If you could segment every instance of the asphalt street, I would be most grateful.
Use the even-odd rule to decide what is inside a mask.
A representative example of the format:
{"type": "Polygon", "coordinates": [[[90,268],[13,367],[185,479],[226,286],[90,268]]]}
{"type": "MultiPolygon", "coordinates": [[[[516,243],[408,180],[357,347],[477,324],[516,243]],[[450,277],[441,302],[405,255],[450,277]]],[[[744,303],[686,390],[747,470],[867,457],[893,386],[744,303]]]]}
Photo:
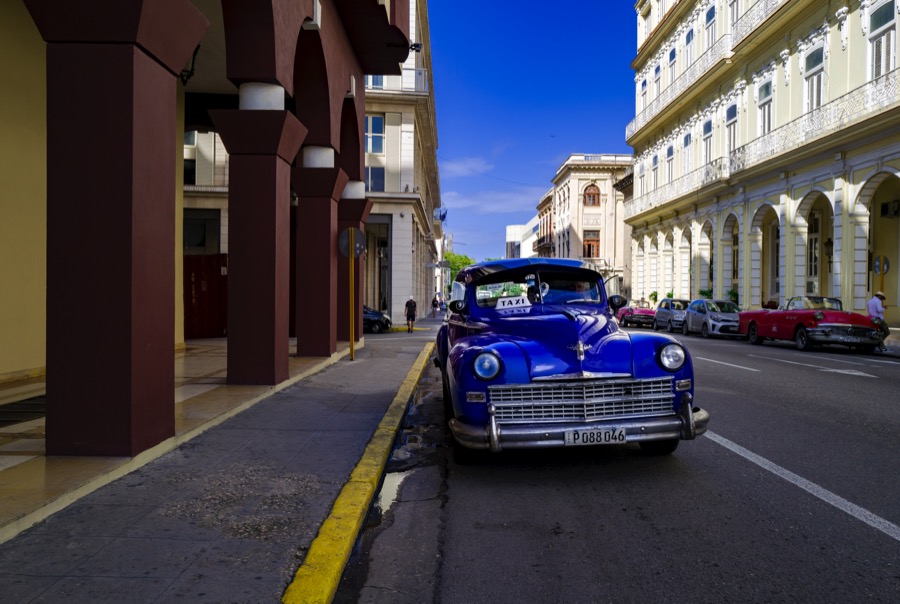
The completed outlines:
{"type": "Polygon", "coordinates": [[[693,354],[697,384],[696,404],[711,410],[710,433],[692,442],[684,442],[671,457],[644,457],[634,445],[489,455],[475,466],[454,465],[440,417],[440,378],[436,370],[427,370],[388,469],[389,494],[373,516],[338,593],[337,602],[814,602],[900,602],[900,399],[900,364],[894,359],[827,350],[804,353],[776,344],[753,346],[743,341],[678,337],[693,354]]]}

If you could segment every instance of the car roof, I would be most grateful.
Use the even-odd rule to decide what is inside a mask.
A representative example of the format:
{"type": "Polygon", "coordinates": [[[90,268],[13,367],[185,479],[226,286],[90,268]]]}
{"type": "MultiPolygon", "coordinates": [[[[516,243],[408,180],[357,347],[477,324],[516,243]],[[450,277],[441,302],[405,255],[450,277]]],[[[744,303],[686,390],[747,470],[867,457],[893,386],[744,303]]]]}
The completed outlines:
{"type": "Polygon", "coordinates": [[[482,262],[470,265],[460,270],[456,277],[456,281],[464,283],[467,275],[474,281],[480,280],[488,275],[498,272],[520,269],[531,269],[535,270],[548,269],[578,269],[593,272],[598,279],[600,275],[591,264],[579,260],[552,258],[514,258],[482,262]]]}

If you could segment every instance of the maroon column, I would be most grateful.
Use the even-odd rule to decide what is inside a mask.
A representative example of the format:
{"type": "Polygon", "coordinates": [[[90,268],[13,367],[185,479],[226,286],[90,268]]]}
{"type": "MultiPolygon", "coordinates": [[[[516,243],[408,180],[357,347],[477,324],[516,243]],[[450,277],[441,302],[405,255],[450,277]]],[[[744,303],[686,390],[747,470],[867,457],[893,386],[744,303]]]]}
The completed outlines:
{"type": "Polygon", "coordinates": [[[290,183],[292,162],[307,131],[291,112],[275,110],[217,110],[209,112],[229,154],[229,207],[228,354],[227,383],[232,384],[277,384],[289,377],[288,308],[289,295],[290,183]]]}
{"type": "Polygon", "coordinates": [[[95,3],[61,3],[49,0],[26,0],[26,5],[47,44],[47,393],[46,448],[48,455],[133,456],[174,435],[174,250],[176,159],[176,77],[209,24],[188,0],[99,0],[95,3]]]}
{"type": "MultiPolygon", "coordinates": [[[[344,341],[349,341],[349,259],[341,255],[338,260],[338,286],[337,291],[338,305],[337,339],[344,341]]],[[[342,233],[349,228],[354,227],[364,231],[365,223],[374,202],[367,199],[345,199],[340,200],[338,207],[338,232],[342,233]]],[[[362,334],[363,323],[362,316],[362,290],[364,286],[364,277],[365,257],[354,258],[354,340],[358,342],[362,334]]]]}
{"type": "Polygon", "coordinates": [[[296,274],[296,331],[298,356],[329,356],[337,350],[337,295],[338,255],[337,244],[338,222],[338,199],[348,180],[346,173],[339,168],[294,168],[293,181],[299,200],[296,216],[297,223],[296,274]]]}

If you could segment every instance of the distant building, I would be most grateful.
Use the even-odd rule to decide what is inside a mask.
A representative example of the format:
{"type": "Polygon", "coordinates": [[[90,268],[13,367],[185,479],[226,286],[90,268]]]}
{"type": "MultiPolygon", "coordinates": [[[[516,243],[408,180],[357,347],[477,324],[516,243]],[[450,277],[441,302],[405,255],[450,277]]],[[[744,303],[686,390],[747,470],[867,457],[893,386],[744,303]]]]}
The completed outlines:
{"type": "Polygon", "coordinates": [[[420,50],[411,53],[403,65],[401,75],[366,76],[365,157],[366,197],[374,202],[366,226],[367,250],[364,302],[370,306],[387,312],[395,323],[402,322],[405,302],[412,294],[420,305],[430,301],[435,292],[444,290],[445,271],[441,270],[443,228],[439,178],[436,153],[438,144],[434,94],[432,85],[431,51],[426,0],[410,0],[410,39],[420,50]]]}
{"type": "Polygon", "coordinates": [[[538,221],[538,217],[534,216],[526,225],[510,225],[506,227],[506,258],[527,258],[536,256],[535,246],[539,226],[538,221]]]}
{"type": "MultiPolygon", "coordinates": [[[[716,297],[735,296],[745,308],[804,294],[837,296],[847,309],[862,310],[873,291],[883,290],[891,301],[900,297],[897,273],[884,266],[897,263],[900,240],[900,133],[900,74],[896,69],[898,15],[894,0],[834,3],[805,0],[761,2],[714,0],[681,1],[639,0],[637,4],[638,52],[634,60],[636,116],[626,128],[626,140],[635,149],[634,196],[626,205],[625,220],[631,227],[635,296],[672,291],[678,296],[695,297],[707,289],[716,297]]],[[[900,310],[893,305],[886,314],[889,323],[900,324],[900,310]]]]}

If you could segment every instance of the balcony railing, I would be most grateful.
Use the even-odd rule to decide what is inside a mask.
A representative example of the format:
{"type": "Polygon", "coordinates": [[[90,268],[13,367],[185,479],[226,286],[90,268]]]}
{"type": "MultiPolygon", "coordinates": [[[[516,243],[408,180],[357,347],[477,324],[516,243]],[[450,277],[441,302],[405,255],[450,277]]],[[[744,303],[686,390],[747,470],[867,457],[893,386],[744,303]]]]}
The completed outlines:
{"type": "Polygon", "coordinates": [[[664,108],[693,84],[718,61],[731,54],[733,49],[772,15],[790,0],[759,0],[745,12],[737,22],[731,34],[725,34],[681,75],[631,121],[626,128],[626,140],[630,139],[637,131],[645,125],[664,108]]]}
{"type": "Polygon", "coordinates": [[[645,125],[663,109],[692,85],[713,66],[720,61],[730,56],[732,47],[731,34],[724,34],[712,47],[705,52],[684,72],[641,111],[626,127],[626,140],[630,139],[637,131],[645,125]]]}
{"type": "Polygon", "coordinates": [[[732,152],[730,159],[730,169],[732,173],[749,168],[782,153],[795,149],[816,139],[849,127],[900,103],[900,69],[895,69],[881,77],[862,86],[754,140],[732,152]]]}
{"type": "Polygon", "coordinates": [[[390,75],[382,76],[366,76],[366,90],[373,92],[410,92],[425,93],[429,92],[429,88],[428,71],[420,68],[403,68],[401,76],[394,76],[390,75]]]}
{"type": "Polygon", "coordinates": [[[715,159],[701,167],[654,190],[635,198],[625,206],[625,218],[629,218],[665,204],[699,189],[704,186],[727,179],[730,175],[728,158],[721,157],[715,159]]]}
{"type": "Polygon", "coordinates": [[[741,171],[772,160],[779,155],[801,148],[815,140],[849,128],[888,109],[900,107],[900,67],[873,81],[869,82],[838,98],[734,150],[728,158],[720,158],[692,172],[640,197],[636,197],[625,207],[625,217],[630,218],[694,192],[711,183],[727,179],[741,171]]]}
{"type": "Polygon", "coordinates": [[[735,47],[770,16],[776,12],[782,5],[787,3],[790,0],[760,0],[748,9],[738,20],[732,33],[733,34],[732,47],[735,47]]]}

